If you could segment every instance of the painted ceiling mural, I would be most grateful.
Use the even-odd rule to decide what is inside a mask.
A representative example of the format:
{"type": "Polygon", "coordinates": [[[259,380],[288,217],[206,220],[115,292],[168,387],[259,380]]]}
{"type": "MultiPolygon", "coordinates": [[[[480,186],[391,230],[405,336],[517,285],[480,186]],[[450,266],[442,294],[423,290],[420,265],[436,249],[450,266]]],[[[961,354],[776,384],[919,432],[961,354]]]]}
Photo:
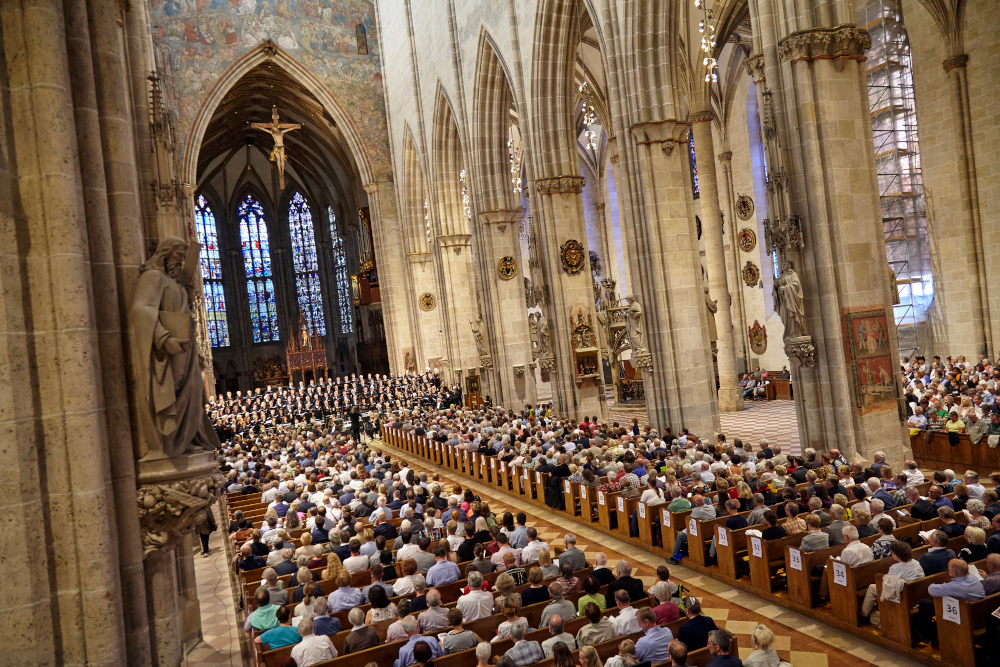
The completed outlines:
{"type": "Polygon", "coordinates": [[[270,39],[309,69],[329,90],[350,118],[365,147],[377,179],[392,179],[379,46],[374,26],[373,5],[365,0],[148,0],[151,31],[158,64],[163,70],[166,97],[175,114],[175,127],[182,152],[201,102],[218,79],[235,60],[263,41],[270,39]],[[358,53],[358,37],[363,38],[362,55],[358,53]]]}

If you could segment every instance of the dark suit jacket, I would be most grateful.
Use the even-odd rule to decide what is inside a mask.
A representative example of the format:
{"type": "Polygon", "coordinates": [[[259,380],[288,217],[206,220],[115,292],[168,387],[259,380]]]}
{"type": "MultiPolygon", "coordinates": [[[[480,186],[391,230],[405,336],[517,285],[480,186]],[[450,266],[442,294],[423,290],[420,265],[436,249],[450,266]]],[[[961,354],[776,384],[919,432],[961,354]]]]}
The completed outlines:
{"type": "Polygon", "coordinates": [[[296,573],[298,569],[298,565],[294,561],[288,560],[284,560],[273,567],[278,575],[278,576],[282,576],[296,573]]]}
{"type": "Polygon", "coordinates": [[[954,552],[950,549],[935,549],[924,554],[918,561],[922,568],[925,576],[930,576],[938,573],[948,571],[948,562],[956,557],[954,552]]]}
{"type": "Polygon", "coordinates": [[[934,519],[938,517],[937,509],[932,502],[926,499],[921,499],[914,503],[910,511],[910,512],[913,517],[922,521],[934,519]]]}
{"type": "Polygon", "coordinates": [[[629,576],[627,577],[621,577],[610,582],[607,586],[606,603],[607,607],[614,607],[616,603],[614,595],[617,590],[621,589],[625,589],[628,593],[632,602],[636,602],[646,596],[642,580],[629,576]]]}
{"type": "Polygon", "coordinates": [[[604,568],[596,569],[591,572],[591,575],[595,577],[599,581],[602,586],[608,585],[615,580],[614,572],[605,567],[604,568]]]}

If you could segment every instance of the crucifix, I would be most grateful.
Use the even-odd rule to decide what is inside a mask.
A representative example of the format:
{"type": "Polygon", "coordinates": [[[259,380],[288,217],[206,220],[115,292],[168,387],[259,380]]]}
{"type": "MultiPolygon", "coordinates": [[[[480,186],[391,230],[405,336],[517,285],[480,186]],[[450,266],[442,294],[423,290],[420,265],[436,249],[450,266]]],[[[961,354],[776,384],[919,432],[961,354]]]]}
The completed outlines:
{"type": "Polygon", "coordinates": [[[279,181],[280,189],[284,189],[284,177],[285,157],[283,141],[283,135],[289,131],[301,128],[301,124],[287,123],[280,123],[277,109],[275,105],[272,108],[272,121],[270,124],[264,123],[250,123],[254,129],[262,130],[272,135],[274,142],[274,147],[270,156],[270,160],[276,163],[279,174],[279,181]]]}

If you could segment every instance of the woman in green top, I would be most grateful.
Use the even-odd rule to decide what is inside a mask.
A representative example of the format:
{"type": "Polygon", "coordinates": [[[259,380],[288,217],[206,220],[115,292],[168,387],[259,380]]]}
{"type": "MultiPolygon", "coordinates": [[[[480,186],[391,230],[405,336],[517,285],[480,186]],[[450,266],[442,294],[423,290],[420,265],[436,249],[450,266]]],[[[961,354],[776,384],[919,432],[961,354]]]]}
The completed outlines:
{"type": "Polygon", "coordinates": [[[594,602],[603,612],[606,608],[606,603],[605,596],[600,594],[601,584],[596,578],[591,575],[583,582],[583,589],[585,594],[578,599],[578,615],[584,616],[584,610],[588,602],[594,602]]]}

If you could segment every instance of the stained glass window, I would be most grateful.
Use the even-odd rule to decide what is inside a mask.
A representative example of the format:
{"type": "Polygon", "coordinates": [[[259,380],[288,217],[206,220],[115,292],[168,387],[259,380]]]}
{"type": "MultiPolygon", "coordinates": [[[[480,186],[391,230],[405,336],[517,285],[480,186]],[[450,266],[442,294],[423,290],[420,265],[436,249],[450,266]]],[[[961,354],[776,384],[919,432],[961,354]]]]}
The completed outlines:
{"type": "Polygon", "coordinates": [[[698,199],[700,195],[699,188],[697,165],[693,132],[689,132],[689,140],[690,162],[691,175],[693,192],[693,198],[698,199]]]}
{"type": "Polygon", "coordinates": [[[239,207],[240,233],[244,265],[246,275],[254,343],[278,341],[280,337],[277,320],[267,228],[262,207],[251,195],[247,195],[239,207]]]}
{"type": "Polygon", "coordinates": [[[289,225],[293,262],[296,279],[296,286],[300,310],[304,316],[307,328],[312,335],[325,336],[326,332],[320,285],[313,223],[309,206],[300,193],[296,192],[289,206],[289,225]]]}
{"type": "Polygon", "coordinates": [[[344,243],[338,232],[334,213],[332,207],[328,207],[328,213],[333,249],[335,277],[337,289],[338,304],[342,334],[349,334],[353,332],[353,320],[351,300],[351,290],[349,281],[344,243]]]}
{"type": "Polygon", "coordinates": [[[204,195],[199,195],[196,202],[195,215],[195,227],[198,241],[200,245],[200,260],[203,283],[204,300],[207,318],[207,327],[212,347],[221,347],[230,345],[222,278],[222,273],[215,217],[204,195]]]}

